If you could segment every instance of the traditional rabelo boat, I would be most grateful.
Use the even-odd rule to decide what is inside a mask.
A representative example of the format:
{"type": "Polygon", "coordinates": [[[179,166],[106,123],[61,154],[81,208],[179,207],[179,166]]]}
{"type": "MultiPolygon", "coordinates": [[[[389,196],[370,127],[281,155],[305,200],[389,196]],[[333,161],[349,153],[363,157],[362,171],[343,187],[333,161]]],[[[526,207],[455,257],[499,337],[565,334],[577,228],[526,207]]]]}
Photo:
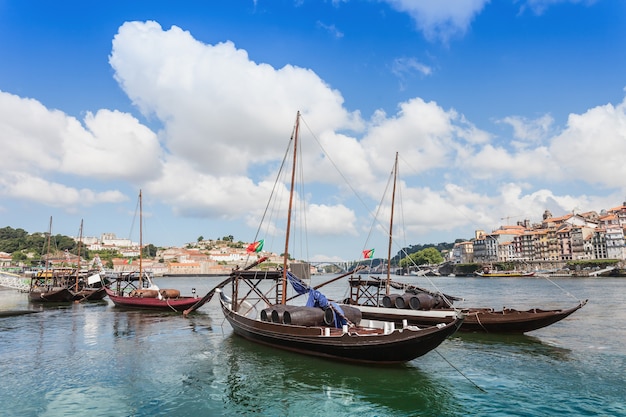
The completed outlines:
{"type": "Polygon", "coordinates": [[[34,274],[31,278],[29,292],[29,301],[39,303],[62,303],[72,301],[74,296],[68,287],[73,275],[73,268],[50,268],[50,261],[51,242],[52,226],[52,217],[50,217],[45,264],[45,269],[34,274]]]}
{"type": "Polygon", "coordinates": [[[106,294],[115,306],[131,309],[141,309],[183,312],[197,304],[200,298],[195,295],[189,296],[181,296],[180,291],[176,289],[161,289],[153,282],[151,274],[143,269],[142,206],[142,194],[140,190],[138,202],[140,217],[139,270],[125,273],[121,273],[117,275],[113,282],[105,287],[106,294]]]}
{"type": "MultiPolygon", "coordinates": [[[[78,259],[76,267],[70,266],[60,266],[50,267],[50,261],[52,221],[51,216],[47,244],[47,253],[45,263],[45,269],[38,272],[32,276],[29,291],[29,297],[30,301],[40,303],[61,303],[91,301],[98,301],[103,299],[106,295],[100,276],[96,271],[82,271],[80,266],[82,241],[82,233],[83,223],[81,219],[80,234],[78,248],[78,259]]],[[[67,255],[69,261],[69,252],[67,255]]]]}
{"type": "Polygon", "coordinates": [[[300,117],[299,111],[289,145],[293,147],[293,158],[288,205],[286,234],[282,268],[271,270],[254,270],[249,268],[233,271],[229,285],[219,290],[221,307],[225,317],[232,327],[235,334],[252,341],[277,348],[310,355],[347,361],[385,364],[405,362],[430,352],[456,331],[462,322],[461,316],[445,323],[420,327],[406,323],[396,326],[393,322],[363,319],[359,310],[348,306],[342,306],[327,299],[322,293],[310,287],[298,276],[310,271],[306,262],[302,268],[296,268],[296,263],[289,263],[289,248],[298,144],[300,117]],[[298,305],[286,303],[301,295],[308,295],[306,303],[298,305]]]}
{"type": "Polygon", "coordinates": [[[81,271],[81,255],[83,232],[83,221],[81,220],[80,230],[79,234],[78,253],[77,267],[75,272],[74,283],[69,286],[70,291],[73,297],[73,301],[79,302],[88,301],[98,301],[103,300],[106,295],[105,286],[98,270],[81,271]]]}
{"type": "Polygon", "coordinates": [[[461,298],[435,291],[429,291],[413,285],[395,282],[390,279],[392,238],[395,194],[398,166],[398,156],[397,153],[393,171],[393,187],[391,203],[391,217],[389,229],[389,250],[387,260],[387,280],[371,276],[364,278],[352,276],[349,280],[350,294],[344,303],[355,306],[360,310],[364,318],[376,320],[384,320],[421,326],[454,320],[461,313],[466,316],[459,330],[467,332],[512,333],[524,333],[542,328],[562,320],[584,306],[588,300],[581,301],[571,308],[547,310],[536,308],[525,310],[508,309],[496,310],[489,308],[454,308],[453,303],[461,298]],[[400,292],[392,293],[392,289],[400,292]]]}
{"type": "MultiPolygon", "coordinates": [[[[385,293],[386,282],[373,277],[363,278],[359,277],[350,277],[350,297],[345,302],[352,305],[357,305],[364,317],[381,320],[392,320],[398,323],[406,320],[409,324],[420,325],[429,324],[452,320],[458,312],[459,308],[452,308],[452,303],[460,298],[425,290],[416,286],[391,281],[392,286],[398,292],[391,294],[385,293]]],[[[588,300],[583,300],[573,307],[562,309],[545,309],[535,308],[524,310],[505,308],[498,310],[491,308],[462,308],[466,318],[458,331],[465,332],[502,333],[525,333],[545,327],[564,319],[585,305],[588,300]]]]}
{"type": "Polygon", "coordinates": [[[65,268],[53,268],[39,271],[31,277],[29,292],[29,301],[39,303],[61,303],[73,301],[74,296],[69,288],[68,283],[73,277],[73,269],[66,270],[65,268]]]}
{"type": "Polygon", "coordinates": [[[496,270],[486,267],[481,270],[474,272],[474,275],[482,277],[530,277],[535,276],[535,272],[533,271],[504,270],[496,270]]]}

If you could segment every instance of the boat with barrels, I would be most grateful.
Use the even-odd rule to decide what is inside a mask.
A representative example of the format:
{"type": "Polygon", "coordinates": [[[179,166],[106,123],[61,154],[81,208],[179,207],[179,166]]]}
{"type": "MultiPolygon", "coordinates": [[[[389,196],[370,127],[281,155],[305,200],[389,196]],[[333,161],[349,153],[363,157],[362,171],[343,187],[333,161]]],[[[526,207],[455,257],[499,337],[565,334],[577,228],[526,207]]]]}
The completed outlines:
{"type": "Polygon", "coordinates": [[[195,306],[200,299],[194,294],[190,296],[181,296],[180,290],[174,289],[161,289],[153,282],[151,274],[143,269],[142,202],[142,194],[140,189],[138,201],[139,216],[140,220],[139,266],[139,270],[118,274],[112,283],[106,286],[105,290],[108,297],[116,306],[126,308],[171,311],[182,312],[195,306]]]}
{"type": "MultiPolygon", "coordinates": [[[[436,324],[421,326],[410,325],[406,321],[397,326],[394,321],[365,319],[358,308],[342,305],[326,298],[321,292],[305,283],[309,279],[310,265],[305,262],[294,262],[290,255],[290,241],[295,174],[301,170],[296,170],[300,116],[299,111],[289,145],[294,147],[290,179],[285,179],[285,183],[290,185],[289,197],[285,204],[287,211],[287,220],[282,265],[271,268],[246,268],[232,272],[230,281],[218,289],[221,308],[235,334],[251,341],[279,349],[344,361],[385,364],[406,362],[430,352],[456,331],[463,321],[462,315],[436,324]]],[[[252,255],[262,248],[264,239],[256,239],[249,249],[252,255]]],[[[277,193],[272,193],[268,207],[279,207],[271,198],[277,198],[277,193]]],[[[286,172],[282,169],[289,164],[284,161],[276,182],[286,172]]],[[[261,258],[254,263],[259,265],[265,258],[261,258]]]]}
{"type": "Polygon", "coordinates": [[[390,286],[395,289],[398,293],[388,293],[384,290],[387,286],[386,281],[373,277],[363,278],[359,276],[349,278],[350,296],[344,302],[350,305],[358,306],[364,317],[380,320],[391,320],[397,323],[405,322],[416,325],[424,325],[453,320],[460,309],[466,316],[458,331],[465,332],[506,333],[525,333],[551,325],[568,317],[586,304],[587,300],[579,301],[576,305],[563,309],[547,309],[535,308],[523,310],[504,308],[497,310],[490,308],[453,308],[453,303],[461,298],[440,293],[432,292],[412,285],[391,281],[390,286]]]}

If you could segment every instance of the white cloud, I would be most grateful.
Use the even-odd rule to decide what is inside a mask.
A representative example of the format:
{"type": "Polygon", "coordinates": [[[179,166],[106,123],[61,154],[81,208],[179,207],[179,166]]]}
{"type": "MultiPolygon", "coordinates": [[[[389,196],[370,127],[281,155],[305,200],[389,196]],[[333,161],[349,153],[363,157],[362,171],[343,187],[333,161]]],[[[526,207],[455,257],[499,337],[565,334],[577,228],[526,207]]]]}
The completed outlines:
{"type": "Polygon", "coordinates": [[[83,207],[106,203],[115,203],[125,201],[126,197],[118,191],[109,191],[99,192],[88,189],[79,189],[75,187],[65,185],[61,183],[48,181],[40,177],[35,177],[26,173],[6,172],[0,176],[0,194],[7,198],[21,199],[46,205],[52,207],[58,207],[73,212],[79,207],[83,207]]]}
{"type": "Polygon", "coordinates": [[[401,0],[383,0],[397,11],[407,13],[413,18],[417,25],[419,30],[423,32],[425,37],[430,40],[440,40],[445,43],[450,39],[455,36],[463,35],[467,30],[472,20],[490,1],[488,0],[449,0],[427,1],[401,0]]]}
{"type": "Polygon", "coordinates": [[[23,98],[0,91],[0,129],[3,139],[3,151],[0,155],[0,164],[4,167],[0,176],[0,192],[3,196],[35,201],[48,205],[70,209],[79,206],[87,206],[99,203],[124,201],[123,193],[114,190],[101,192],[86,188],[79,188],[63,184],[86,178],[114,180],[143,181],[158,172],[159,162],[157,156],[160,149],[155,135],[129,115],[102,110],[95,116],[88,114],[84,126],[77,120],[57,110],[49,110],[36,100],[23,98]]]}
{"type": "Polygon", "coordinates": [[[582,181],[592,184],[598,184],[608,187],[618,187],[626,191],[626,166],[623,160],[623,156],[626,152],[626,100],[616,106],[609,104],[593,108],[582,114],[570,114],[567,125],[564,131],[553,139],[550,149],[555,161],[570,179],[582,181]]]}
{"type": "Polygon", "coordinates": [[[359,128],[362,123],[357,114],[350,114],[342,107],[343,99],[337,91],[331,89],[312,71],[288,65],[279,69],[250,61],[246,52],[235,47],[230,41],[214,45],[206,45],[193,39],[189,33],[175,26],[164,32],[156,22],[130,22],[123,25],[115,37],[110,62],[115,71],[115,76],[123,89],[146,116],[154,115],[165,124],[164,133],[167,148],[203,172],[214,174],[242,174],[253,165],[274,160],[276,155],[282,153],[297,111],[302,111],[310,122],[320,130],[359,128]]]}
{"type": "Polygon", "coordinates": [[[415,58],[401,57],[403,58],[398,58],[393,61],[391,70],[394,75],[399,78],[403,85],[406,79],[412,76],[416,73],[420,75],[425,76],[431,75],[433,71],[431,67],[419,61],[415,58]]]}
{"type": "Polygon", "coordinates": [[[557,4],[568,3],[578,4],[579,3],[587,4],[588,5],[596,3],[596,0],[518,0],[515,2],[520,3],[520,12],[523,13],[526,9],[530,9],[534,14],[538,15],[542,15],[546,9],[552,6],[557,4]]]}
{"type": "Polygon", "coordinates": [[[513,129],[515,138],[520,139],[519,145],[523,146],[529,142],[532,143],[539,143],[546,139],[552,128],[554,120],[550,115],[544,115],[533,120],[530,120],[524,117],[514,116],[509,116],[504,118],[499,122],[510,125],[513,129]]]}
{"type": "Polygon", "coordinates": [[[325,24],[320,21],[318,21],[316,25],[318,26],[316,27],[323,29],[335,38],[343,38],[344,34],[334,25],[329,25],[325,24]]]}

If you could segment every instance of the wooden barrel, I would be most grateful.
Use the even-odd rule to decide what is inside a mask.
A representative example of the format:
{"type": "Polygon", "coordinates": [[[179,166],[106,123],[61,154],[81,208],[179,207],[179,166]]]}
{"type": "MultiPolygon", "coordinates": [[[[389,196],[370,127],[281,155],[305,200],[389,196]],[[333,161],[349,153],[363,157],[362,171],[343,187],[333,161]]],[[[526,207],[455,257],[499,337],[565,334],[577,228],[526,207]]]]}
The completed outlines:
{"type": "Polygon", "coordinates": [[[157,298],[159,293],[157,290],[145,289],[135,289],[130,292],[130,296],[132,297],[147,298],[157,298]]]}
{"type": "Polygon", "coordinates": [[[419,293],[415,294],[410,298],[409,303],[410,308],[414,310],[429,310],[433,308],[436,304],[436,298],[429,294],[424,292],[419,293]]]}
{"type": "Polygon", "coordinates": [[[272,312],[272,307],[261,310],[260,315],[261,321],[271,322],[272,320],[271,314],[272,312]]]}
{"type": "Polygon", "coordinates": [[[323,309],[316,307],[308,307],[305,306],[292,309],[288,309],[283,312],[283,323],[287,324],[303,326],[319,326],[324,324],[325,311],[323,309]]]}
{"type": "MultiPolygon", "coordinates": [[[[358,325],[362,318],[362,312],[358,308],[343,304],[339,305],[343,311],[346,318],[353,324],[358,325]]],[[[335,325],[335,315],[332,309],[329,308],[324,311],[324,324],[329,325],[335,325]]]]}
{"type": "Polygon", "coordinates": [[[180,297],[180,291],[175,289],[161,289],[160,292],[162,298],[176,298],[180,297]]]}
{"type": "Polygon", "coordinates": [[[388,308],[395,308],[395,299],[402,296],[398,294],[388,294],[390,295],[385,295],[382,300],[383,307],[388,308]]]}
{"type": "Polygon", "coordinates": [[[450,308],[452,305],[452,303],[442,296],[438,294],[434,296],[435,300],[435,304],[434,308],[440,309],[443,308],[450,308]]]}
{"type": "Polygon", "coordinates": [[[271,321],[275,323],[282,323],[284,311],[289,308],[295,306],[279,305],[275,305],[271,307],[271,311],[270,318],[271,316],[271,321]]]}
{"type": "Polygon", "coordinates": [[[409,308],[409,303],[411,298],[415,296],[415,294],[409,293],[404,293],[403,295],[396,297],[395,301],[394,303],[396,308],[400,309],[404,309],[409,308]]]}

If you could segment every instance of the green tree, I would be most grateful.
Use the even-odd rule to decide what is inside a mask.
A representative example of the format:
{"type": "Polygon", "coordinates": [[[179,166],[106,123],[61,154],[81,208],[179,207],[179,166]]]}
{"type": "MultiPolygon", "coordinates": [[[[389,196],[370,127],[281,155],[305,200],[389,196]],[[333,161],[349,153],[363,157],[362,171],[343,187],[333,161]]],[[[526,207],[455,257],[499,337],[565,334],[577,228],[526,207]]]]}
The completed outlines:
{"type": "Polygon", "coordinates": [[[147,258],[153,258],[156,256],[158,248],[152,244],[147,244],[149,245],[144,246],[142,250],[142,256],[146,257],[147,258]]]}
{"type": "Polygon", "coordinates": [[[438,264],[444,260],[440,252],[434,247],[430,247],[421,250],[417,252],[413,253],[407,258],[401,259],[399,263],[401,267],[405,267],[413,265],[438,264]]]}
{"type": "Polygon", "coordinates": [[[201,234],[197,239],[197,241],[198,243],[203,241],[204,239],[204,238],[201,234]]]}
{"type": "Polygon", "coordinates": [[[15,251],[17,252],[13,252],[11,257],[12,261],[17,263],[22,262],[28,259],[27,255],[21,251],[15,251]]]}

